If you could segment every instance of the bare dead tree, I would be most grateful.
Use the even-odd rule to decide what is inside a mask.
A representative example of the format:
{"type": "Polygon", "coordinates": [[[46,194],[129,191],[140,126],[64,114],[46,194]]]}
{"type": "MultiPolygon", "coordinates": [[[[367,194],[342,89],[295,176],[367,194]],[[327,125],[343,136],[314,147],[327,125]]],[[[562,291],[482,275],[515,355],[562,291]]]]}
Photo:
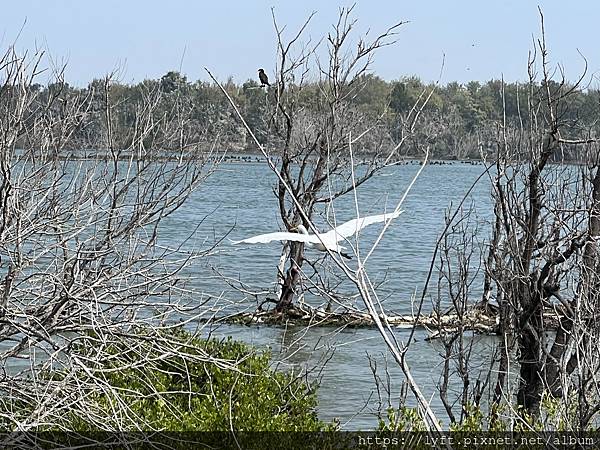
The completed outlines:
{"type": "MultiPolygon", "coordinates": [[[[541,15],[542,30],[540,40],[536,43],[537,51],[531,54],[529,64],[528,105],[526,126],[512,133],[504,122],[500,130],[495,174],[492,178],[495,220],[486,265],[486,279],[492,280],[499,309],[500,343],[498,376],[494,396],[494,403],[510,402],[509,367],[512,354],[518,359],[520,383],[517,394],[517,403],[531,414],[538,414],[542,397],[546,394],[566,402],[573,397],[577,399],[580,417],[585,419],[577,426],[584,426],[598,410],[592,406],[597,396],[595,377],[589,370],[597,370],[597,332],[594,307],[597,295],[598,255],[597,251],[598,171],[597,142],[591,133],[582,138],[567,136],[565,117],[569,96],[580,88],[584,75],[574,84],[567,83],[562,73],[558,71],[559,81],[555,82],[548,61],[543,19],[541,15]],[[562,157],[575,146],[583,147],[588,159],[580,166],[564,164],[562,157]],[[536,77],[539,69],[541,81],[536,77]]],[[[487,283],[484,295],[489,297],[491,285],[487,283]]]]}
{"type": "Polygon", "coordinates": [[[181,206],[212,169],[186,134],[185,117],[177,102],[168,114],[155,114],[162,94],[159,90],[147,90],[136,105],[134,127],[122,131],[114,117],[120,107],[111,100],[112,76],[107,76],[97,92],[92,91],[73,97],[61,97],[62,72],[56,74],[54,94],[44,100],[32,86],[40,73],[44,54],[20,55],[11,47],[0,59],[0,368],[0,421],[5,429],[22,430],[63,427],[66,420],[79,420],[104,430],[145,428],[142,419],[131,416],[120,400],[121,393],[106,380],[105,371],[129,370],[136,367],[153,368],[164,355],[178,355],[230,367],[227,361],[216,361],[181,344],[168,331],[201,317],[206,299],[190,285],[188,272],[211,248],[198,248],[184,235],[181,240],[164,241],[160,225],[181,206]],[[93,96],[103,98],[103,141],[96,143],[99,150],[85,160],[72,158],[67,150],[74,132],[91,124],[91,101],[93,96]],[[94,400],[99,392],[111,398],[115,409],[111,418],[100,414],[94,400]],[[177,148],[166,155],[161,148],[177,148]],[[116,135],[128,137],[118,143],[116,135]],[[115,348],[127,349],[115,354],[115,348]]]}
{"type": "MultiPolygon", "coordinates": [[[[373,283],[366,271],[365,264],[376,249],[390,224],[388,220],[373,244],[363,257],[357,252],[356,268],[350,268],[339,256],[327,249],[328,254],[347,279],[355,286],[370,316],[381,335],[386,346],[391,352],[395,362],[399,365],[405,376],[406,382],[417,401],[426,429],[432,432],[441,432],[441,426],[410,370],[406,357],[408,346],[398,341],[389,323],[388,319],[373,283]]],[[[300,215],[306,219],[309,229],[315,231],[316,227],[302,207],[299,200],[294,194],[293,189],[285,180],[273,162],[268,156],[266,151],[254,134],[232,99],[207,69],[207,71],[213,80],[219,85],[241,121],[263,155],[267,156],[267,161],[271,169],[277,176],[283,187],[290,196],[291,200],[298,209],[300,215]]],[[[402,196],[397,203],[394,211],[399,212],[407,195],[426,164],[428,153],[423,164],[402,196]]],[[[354,163],[352,149],[353,140],[350,134],[348,139],[352,184],[356,190],[356,182],[354,176],[354,163]]],[[[358,213],[359,207],[355,196],[355,208],[358,213]]]]}
{"type": "MultiPolygon", "coordinates": [[[[400,141],[394,145],[378,138],[377,121],[368,121],[352,103],[352,98],[361,88],[362,75],[368,70],[374,51],[390,43],[399,24],[392,27],[370,42],[359,40],[356,51],[349,56],[345,49],[355,22],[349,18],[353,9],[342,9],[333,32],[327,37],[329,56],[328,66],[316,63],[321,75],[318,96],[312,99],[314,104],[303,105],[300,101],[307,88],[310,70],[310,59],[315,57],[314,49],[309,49],[293,61],[289,51],[307,25],[287,44],[283,44],[283,35],[276,24],[279,52],[278,79],[267,95],[273,97],[270,123],[280,142],[272,151],[260,142],[231,97],[208,70],[209,75],[219,86],[276,176],[278,184],[276,191],[282,220],[288,230],[301,223],[314,232],[318,232],[313,220],[317,205],[330,204],[341,195],[354,193],[355,214],[361,217],[355,189],[371,178],[380,169],[393,162],[399,151],[412,134],[422,111],[433,91],[425,91],[414,106],[403,130],[400,141]],[[353,150],[373,133],[376,139],[369,139],[370,152],[353,150]],[[356,162],[357,153],[369,159],[366,167],[359,171],[356,162]]],[[[374,253],[390,224],[388,220],[371,247],[364,254],[359,251],[359,236],[351,242],[356,258],[351,267],[335,253],[327,251],[329,257],[345,277],[356,289],[372,321],[379,331],[386,346],[403,372],[408,386],[418,403],[426,429],[434,433],[441,431],[440,424],[413,376],[406,359],[408,347],[396,337],[389,323],[374,283],[366,272],[365,265],[374,253]]],[[[288,269],[285,274],[276,311],[284,311],[292,307],[293,298],[302,273],[303,246],[292,242],[288,269]]],[[[424,149],[425,160],[407,189],[395,205],[394,211],[399,212],[408,192],[427,163],[428,149],[424,149]]],[[[281,260],[285,264],[285,253],[281,260]]]]}
{"type": "MultiPolygon", "coordinates": [[[[371,40],[360,37],[352,50],[351,43],[356,21],[352,16],[352,8],[343,8],[340,12],[332,31],[313,46],[307,44],[297,52],[300,40],[312,16],[306,21],[297,34],[287,41],[282,30],[273,17],[277,38],[278,55],[277,76],[274,85],[267,94],[270,107],[269,121],[273,136],[267,151],[268,157],[277,157],[278,184],[276,190],[281,220],[288,231],[301,224],[308,228],[308,223],[323,206],[328,207],[332,201],[350,192],[367,181],[378,171],[396,159],[400,150],[413,131],[421,110],[428,96],[422,96],[405,123],[400,141],[394,144],[384,126],[384,116],[372,117],[360,109],[354,100],[366,86],[368,79],[367,74],[376,51],[395,42],[396,33],[403,22],[394,25],[371,40]],[[350,182],[349,145],[353,145],[364,160],[354,185],[350,182]],[[317,52],[324,44],[327,50],[327,58],[324,62],[317,57],[317,52]],[[291,201],[293,195],[299,202],[291,201]]],[[[291,308],[301,275],[304,258],[304,244],[292,241],[284,248],[278,270],[281,277],[277,312],[291,308]]]]}
{"type": "Polygon", "coordinates": [[[446,218],[447,227],[440,243],[438,270],[438,289],[434,310],[438,317],[437,326],[433,331],[432,338],[439,340],[443,347],[443,367],[439,389],[440,397],[451,423],[461,423],[473,412],[473,408],[479,408],[491,376],[491,368],[481,364],[482,353],[477,342],[477,334],[481,332],[494,332],[493,328],[485,324],[483,319],[490,315],[489,304],[476,304],[474,293],[481,281],[482,261],[482,245],[479,223],[473,204],[457,212],[460,218],[454,224],[449,214],[446,218]]]}
{"type": "Polygon", "coordinates": [[[594,129],[575,124],[568,117],[570,98],[583,88],[585,73],[574,83],[568,83],[560,67],[553,71],[549,66],[543,18],[541,14],[542,31],[529,60],[529,83],[516,95],[521,118],[516,125],[507,123],[505,116],[497,128],[495,163],[484,172],[490,176],[494,217],[485,251],[478,251],[479,243],[472,239],[477,228],[469,224],[473,212],[469,210],[449,218],[434,253],[439,255],[438,305],[439,317],[435,338],[442,338],[444,367],[439,388],[442,401],[451,421],[461,422],[468,404],[479,405],[485,385],[492,385],[490,418],[492,423],[500,417],[502,410],[516,418],[524,411],[553,427],[587,429],[598,414],[598,344],[597,307],[599,282],[598,222],[599,148],[594,129]],[[491,352],[491,367],[477,379],[472,372],[473,347],[463,339],[475,309],[480,309],[488,316],[497,314],[498,348],[491,352]],[[473,280],[484,281],[481,301],[476,303],[472,291],[473,280]],[[552,402],[555,417],[540,414],[545,401],[552,402]],[[454,398],[448,390],[462,381],[462,388],[454,398]],[[453,317],[452,325],[443,325],[442,311],[453,317]],[[485,269],[481,280],[476,275],[478,268],[477,259],[485,269]],[[572,155],[581,155],[577,165],[567,162],[572,155]],[[527,107],[522,109],[519,99],[520,94],[527,97],[527,107]],[[456,417],[456,403],[461,406],[461,418],[456,417]],[[513,391],[515,377],[519,384],[513,391]]]}

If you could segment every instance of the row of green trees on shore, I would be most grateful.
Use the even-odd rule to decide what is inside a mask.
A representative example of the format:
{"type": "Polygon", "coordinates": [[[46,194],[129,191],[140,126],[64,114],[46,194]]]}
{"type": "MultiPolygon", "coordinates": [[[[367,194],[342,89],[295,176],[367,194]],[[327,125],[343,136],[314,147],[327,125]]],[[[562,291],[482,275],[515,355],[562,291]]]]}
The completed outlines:
{"type": "MultiPolygon", "coordinates": [[[[545,103],[541,101],[539,105],[527,105],[528,99],[565,91],[565,85],[553,82],[549,85],[525,83],[504,83],[501,79],[484,82],[472,81],[465,84],[454,82],[438,86],[425,82],[414,76],[387,81],[373,74],[361,75],[360,86],[349,100],[360,114],[371,116],[381,124],[383,131],[391,141],[399,140],[402,130],[402,123],[421,96],[433,89],[434,92],[421,113],[422,127],[415,138],[428,141],[434,157],[452,159],[479,158],[481,154],[493,153],[499,122],[514,127],[529,128],[530,108],[539,108],[542,114],[545,103]],[[545,95],[531,95],[537,92],[545,95]]],[[[187,129],[186,138],[190,142],[204,142],[210,147],[217,138],[222,147],[240,151],[251,150],[253,145],[216,84],[203,81],[191,82],[180,72],[170,71],[159,79],[142,81],[136,84],[122,84],[110,77],[110,89],[105,89],[106,79],[96,79],[83,88],[74,87],[63,81],[44,86],[36,83],[30,87],[38,92],[38,105],[51,104],[57,115],[77,98],[91,97],[91,106],[86,118],[75,131],[71,144],[81,149],[94,147],[107,132],[104,118],[107,91],[113,106],[112,119],[115,123],[114,129],[128,130],[135,126],[136,106],[155,96],[159,103],[153,113],[157,123],[165,119],[182,118],[187,129]]],[[[249,124],[257,136],[267,143],[271,135],[272,118],[269,113],[276,102],[276,86],[262,88],[255,79],[239,84],[230,79],[223,86],[239,106],[249,124]]],[[[560,119],[565,129],[579,135],[582,128],[593,134],[600,106],[600,90],[591,87],[581,88],[577,85],[559,108],[560,119]]],[[[319,82],[303,83],[299,100],[309,112],[317,106],[316,99],[327,87],[319,82]]],[[[123,149],[131,145],[124,136],[114,136],[123,149]]],[[[153,142],[150,135],[144,145],[151,148],[153,142]]],[[[185,145],[189,142],[173,141],[173,145],[185,145]]],[[[156,130],[154,137],[158,138],[161,130],[156,130]]],[[[412,153],[409,145],[406,153],[412,153]]]]}

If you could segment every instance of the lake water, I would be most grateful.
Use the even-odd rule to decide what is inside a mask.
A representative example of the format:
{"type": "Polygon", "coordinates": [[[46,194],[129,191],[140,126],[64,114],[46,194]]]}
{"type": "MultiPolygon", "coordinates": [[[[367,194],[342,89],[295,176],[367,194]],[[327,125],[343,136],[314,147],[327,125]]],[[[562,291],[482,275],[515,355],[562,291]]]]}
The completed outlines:
{"type": "MultiPolygon", "coordinates": [[[[386,381],[385,364],[389,357],[390,398],[396,407],[403,377],[391,359],[378,333],[372,329],[297,328],[221,325],[212,331],[216,336],[232,336],[262,348],[270,347],[283,369],[313,368],[310,378],[319,380],[319,416],[326,421],[338,417],[345,429],[366,429],[376,427],[379,401],[369,358],[377,362],[377,375],[386,381]]],[[[413,305],[410,300],[416,293],[420,295],[428,271],[436,241],[444,227],[444,216],[450,206],[457,206],[474,181],[485,169],[483,165],[457,163],[426,166],[403,205],[405,213],[395,220],[367,267],[374,280],[385,281],[379,291],[386,309],[394,313],[410,314],[413,305]]],[[[227,163],[221,165],[181,210],[169,218],[164,228],[163,240],[175,240],[192,230],[203,220],[194,237],[196,247],[207,247],[225,235],[234,240],[282,229],[273,188],[277,180],[264,163],[227,163]]],[[[236,308],[252,309],[274,289],[276,268],[282,244],[232,246],[226,239],[206,264],[190,273],[195,288],[220,299],[219,306],[234,304],[236,308]]],[[[387,168],[359,189],[358,198],[361,215],[377,214],[394,208],[420,166],[414,163],[387,168]]],[[[441,418],[446,419],[437,391],[442,363],[440,343],[426,341],[426,331],[418,331],[409,351],[408,357],[413,375],[441,418]]],[[[473,223],[478,223],[480,241],[486,239],[490,221],[489,179],[486,174],[475,187],[464,205],[476,207],[478,213],[473,223]]],[[[475,336],[479,355],[474,360],[473,379],[477,374],[478,366],[491,352],[495,341],[493,337],[475,336]]],[[[334,204],[337,223],[354,217],[353,197],[348,195],[334,204]]],[[[362,247],[367,248],[380,230],[374,225],[361,234],[362,247]]],[[[316,267],[331,267],[321,254],[308,250],[307,257],[316,262],[316,267]]],[[[349,295],[356,294],[348,284],[342,284],[339,289],[349,295]]],[[[408,330],[397,329],[397,338],[401,340],[408,338],[408,330]]],[[[316,221],[326,230],[326,210],[316,221]]],[[[436,294],[435,273],[429,291],[436,294]]],[[[353,306],[362,307],[359,298],[349,301],[353,306]]],[[[320,299],[307,297],[307,301],[319,304],[320,299]]],[[[425,311],[431,310],[431,299],[427,300],[425,311]]],[[[384,401],[389,393],[381,392],[384,401]]],[[[475,286],[473,296],[479,292],[475,286]]]]}

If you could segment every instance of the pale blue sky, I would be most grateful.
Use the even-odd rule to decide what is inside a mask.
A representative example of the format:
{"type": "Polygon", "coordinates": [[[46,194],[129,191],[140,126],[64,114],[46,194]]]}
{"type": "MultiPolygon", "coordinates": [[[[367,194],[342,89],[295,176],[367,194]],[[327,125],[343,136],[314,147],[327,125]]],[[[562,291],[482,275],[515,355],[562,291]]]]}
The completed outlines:
{"type": "MultiPolygon", "coordinates": [[[[286,26],[289,32],[295,31],[313,10],[317,12],[306,35],[318,40],[337,18],[337,9],[352,2],[306,0],[298,1],[258,0],[254,1],[116,0],[89,1],[79,0],[20,0],[3,2],[0,41],[2,49],[13,42],[23,26],[16,46],[21,49],[39,47],[46,49],[58,63],[67,62],[66,80],[80,86],[119,67],[121,82],[136,82],[148,78],[157,78],[170,70],[181,70],[190,80],[207,79],[202,67],[207,66],[220,80],[232,75],[237,82],[256,77],[256,68],[263,67],[271,74],[275,66],[275,42],[270,10],[273,6],[279,23],[286,26]]],[[[544,1],[513,0],[486,2],[479,0],[452,1],[448,0],[411,0],[359,1],[354,6],[359,30],[375,33],[398,21],[411,21],[400,29],[397,45],[380,50],[372,70],[387,81],[414,74],[425,80],[437,80],[445,54],[442,82],[498,79],[502,74],[507,81],[526,80],[527,54],[532,45],[532,36],[539,36],[538,3],[544,11],[551,63],[562,63],[569,78],[574,79],[585,65],[578,51],[588,59],[590,76],[600,71],[600,52],[598,34],[600,19],[600,2],[595,0],[579,1],[550,0],[544,1]]]]}

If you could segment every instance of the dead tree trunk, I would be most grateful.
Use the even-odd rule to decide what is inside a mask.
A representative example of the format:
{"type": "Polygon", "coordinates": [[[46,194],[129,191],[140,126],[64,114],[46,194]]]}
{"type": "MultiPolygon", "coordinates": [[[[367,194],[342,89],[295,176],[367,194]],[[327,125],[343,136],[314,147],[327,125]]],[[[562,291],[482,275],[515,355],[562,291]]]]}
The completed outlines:
{"type": "Polygon", "coordinates": [[[290,266],[287,271],[282,286],[281,294],[276,306],[276,311],[283,312],[292,307],[295,295],[295,291],[300,279],[303,257],[304,243],[293,242],[291,243],[290,258],[290,266]]]}
{"type": "Polygon", "coordinates": [[[513,393],[507,390],[509,363],[515,345],[517,352],[519,382],[516,394],[517,403],[530,415],[538,415],[544,394],[560,398],[565,406],[577,396],[578,403],[564,409],[576,410],[582,427],[598,409],[592,398],[599,386],[594,373],[600,366],[600,359],[597,355],[600,330],[597,325],[598,273],[600,266],[598,239],[600,232],[600,176],[598,169],[597,142],[590,128],[587,138],[567,138],[568,134],[581,133],[582,123],[575,125],[566,120],[572,95],[576,93],[583,78],[572,86],[563,79],[559,82],[552,81],[548,67],[542,18],[542,37],[538,42],[541,59],[542,81],[536,81],[535,59],[530,60],[529,70],[530,80],[526,115],[511,138],[507,140],[508,123],[502,123],[503,141],[499,141],[497,173],[493,188],[495,223],[493,234],[492,257],[487,257],[486,270],[494,284],[499,308],[499,328],[502,339],[493,404],[499,405],[503,398],[510,402],[513,393]],[[573,152],[575,147],[587,149],[587,159],[582,166],[574,166],[563,160],[565,152],[573,152]],[[558,326],[552,329],[546,327],[550,316],[558,326]]]}
{"type": "MultiPolygon", "coordinates": [[[[279,213],[285,229],[292,231],[296,225],[303,224],[307,229],[318,204],[327,204],[340,196],[350,192],[392,161],[400,146],[392,142],[387,131],[381,125],[385,119],[381,117],[374,118],[364,113],[354,100],[371,80],[368,71],[375,51],[394,43],[394,38],[401,23],[392,26],[370,41],[365,36],[351,49],[351,36],[355,23],[351,8],[340,9],[338,20],[332,30],[321,42],[327,46],[329,58],[323,62],[317,56],[316,48],[303,47],[299,41],[304,33],[312,14],[292,39],[284,40],[284,32],[273,18],[277,39],[278,57],[275,82],[267,94],[269,109],[265,122],[269,128],[269,141],[274,144],[271,154],[260,146],[268,158],[274,157],[280,159],[276,169],[273,163],[270,167],[277,172],[279,182],[275,192],[279,207],[279,213]],[[369,139],[369,162],[363,172],[355,178],[349,164],[350,136],[357,136],[353,142],[369,139]]],[[[281,276],[281,293],[275,310],[283,311],[291,307],[301,276],[305,245],[291,243],[287,268],[281,276]]],[[[418,116],[418,108],[413,121],[413,126],[418,116]]]]}

